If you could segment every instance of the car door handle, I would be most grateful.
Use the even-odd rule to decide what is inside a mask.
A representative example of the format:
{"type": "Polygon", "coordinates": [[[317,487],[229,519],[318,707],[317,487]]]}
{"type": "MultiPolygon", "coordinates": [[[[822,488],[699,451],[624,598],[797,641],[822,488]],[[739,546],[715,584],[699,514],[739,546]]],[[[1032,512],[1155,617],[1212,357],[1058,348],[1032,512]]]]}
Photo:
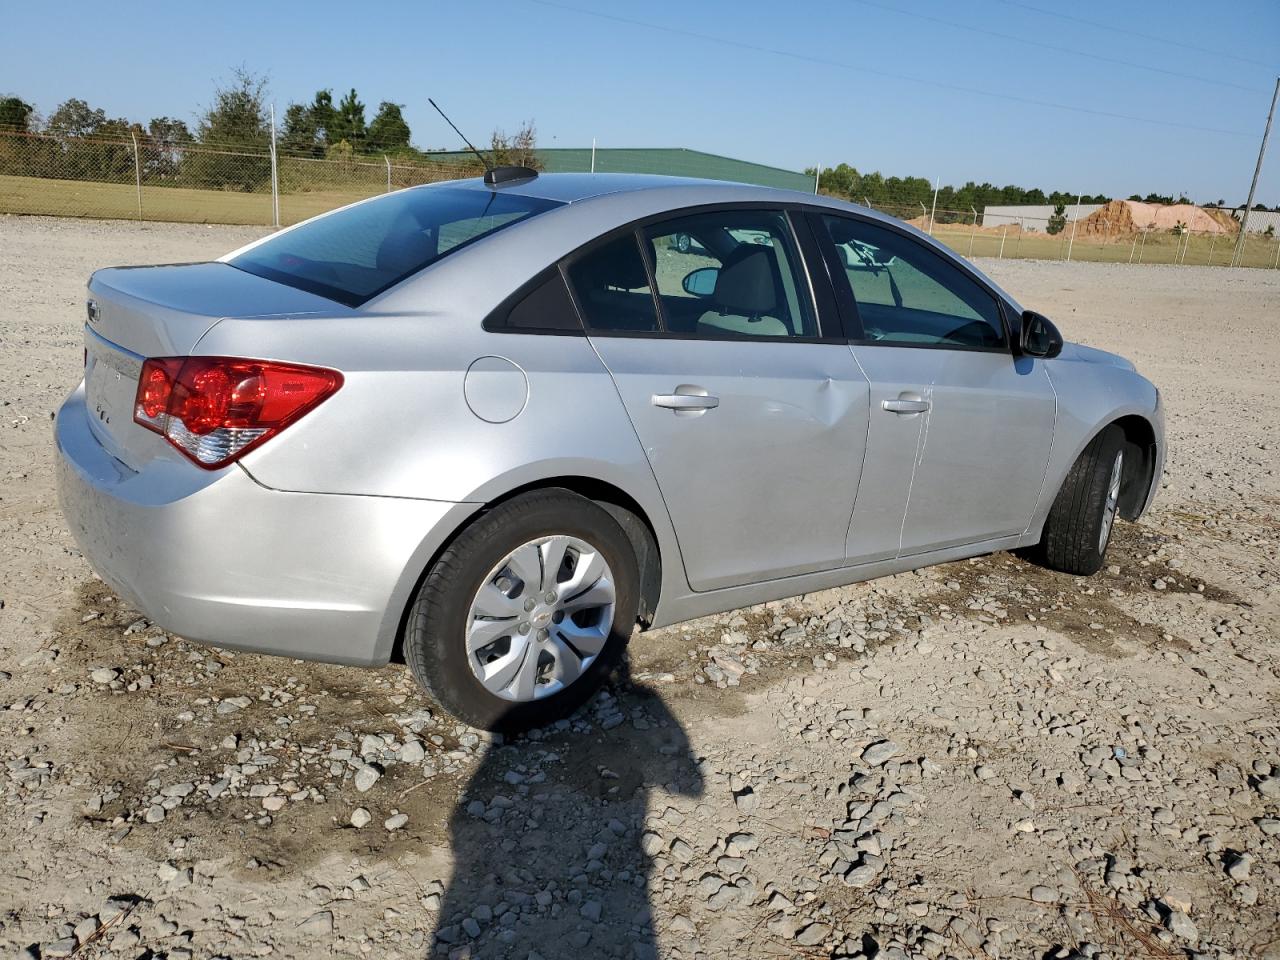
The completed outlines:
{"type": "Polygon", "coordinates": [[[924,399],[917,394],[904,393],[895,399],[887,399],[882,401],[881,405],[884,410],[897,414],[916,414],[928,411],[930,407],[930,402],[924,399]]]}
{"type": "Polygon", "coordinates": [[[656,394],[651,397],[651,402],[654,406],[670,409],[679,412],[701,412],[718,407],[720,401],[718,397],[709,395],[700,388],[682,385],[677,387],[675,393],[666,395],[656,394]]]}

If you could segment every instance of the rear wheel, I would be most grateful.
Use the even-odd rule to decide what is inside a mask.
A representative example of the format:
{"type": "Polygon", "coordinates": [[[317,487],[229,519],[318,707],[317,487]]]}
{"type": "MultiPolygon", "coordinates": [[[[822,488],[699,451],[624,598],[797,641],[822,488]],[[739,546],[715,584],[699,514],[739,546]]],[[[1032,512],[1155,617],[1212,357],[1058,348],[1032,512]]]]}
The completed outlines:
{"type": "Polygon", "coordinates": [[[564,490],[524,494],[491,510],[459,534],[431,568],[419,590],[406,629],[405,658],[414,677],[445,709],[472,725],[487,729],[515,730],[542,725],[570,714],[594,692],[618,659],[635,623],[638,604],[638,566],[628,537],[613,517],[593,502],[564,490]]]}
{"type": "Polygon", "coordinates": [[[1040,559],[1050,568],[1077,575],[1091,575],[1101,568],[1114,527],[1124,474],[1125,441],[1123,431],[1111,425],[1091,441],[1071,468],[1046,520],[1043,537],[1038,551],[1040,559]]]}

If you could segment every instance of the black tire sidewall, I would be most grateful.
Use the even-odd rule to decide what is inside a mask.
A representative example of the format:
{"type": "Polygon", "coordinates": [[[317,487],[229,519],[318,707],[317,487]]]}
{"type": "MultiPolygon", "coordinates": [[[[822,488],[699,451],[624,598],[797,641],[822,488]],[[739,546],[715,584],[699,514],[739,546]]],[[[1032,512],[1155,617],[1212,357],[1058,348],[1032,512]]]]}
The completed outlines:
{"type": "Polygon", "coordinates": [[[1070,473],[1054,504],[1047,522],[1042,548],[1048,566],[1075,575],[1091,575],[1099,570],[1105,562],[1106,549],[1114,535],[1115,519],[1106,544],[1098,548],[1111,472],[1118,452],[1126,450],[1124,433],[1113,424],[1100,432],[1085,449],[1070,473]]]}
{"type": "Polygon", "coordinates": [[[628,536],[611,515],[588,499],[567,492],[526,495],[494,508],[462,532],[433,566],[419,590],[406,630],[406,657],[416,677],[447,710],[468,723],[481,729],[515,731],[543,725],[569,715],[591,696],[618,662],[635,622],[638,608],[638,567],[628,536]],[[470,604],[485,578],[508,553],[526,542],[555,535],[566,535],[583,540],[601,552],[615,580],[615,610],[612,630],[603,650],[581,676],[561,692],[537,701],[518,703],[496,697],[484,687],[469,666],[464,639],[470,604]]]}

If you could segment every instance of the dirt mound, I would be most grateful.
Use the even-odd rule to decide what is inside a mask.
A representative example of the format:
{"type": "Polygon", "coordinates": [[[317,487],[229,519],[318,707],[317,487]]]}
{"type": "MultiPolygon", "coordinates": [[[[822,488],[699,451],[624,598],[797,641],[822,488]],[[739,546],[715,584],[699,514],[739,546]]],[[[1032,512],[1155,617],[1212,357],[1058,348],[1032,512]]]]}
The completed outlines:
{"type": "MultiPolygon", "coordinates": [[[[1024,231],[1022,225],[1017,222],[993,226],[975,225],[968,221],[946,222],[940,216],[934,228],[934,233],[942,232],[957,233],[975,233],[979,236],[990,235],[996,236],[1005,235],[1012,236],[1024,231]]],[[[930,227],[929,218],[922,215],[906,220],[905,222],[925,232],[929,232],[930,227]]],[[[1034,227],[1028,227],[1026,232],[1031,233],[1036,232],[1034,227]]]]}
{"type": "Polygon", "coordinates": [[[1229,234],[1238,231],[1238,226],[1228,213],[1217,210],[1208,210],[1192,204],[1179,204],[1167,205],[1128,200],[1112,200],[1078,223],[1077,234],[1086,236],[1103,235],[1112,236],[1147,231],[1167,232],[1173,230],[1181,224],[1192,233],[1207,234],[1229,234]]]}

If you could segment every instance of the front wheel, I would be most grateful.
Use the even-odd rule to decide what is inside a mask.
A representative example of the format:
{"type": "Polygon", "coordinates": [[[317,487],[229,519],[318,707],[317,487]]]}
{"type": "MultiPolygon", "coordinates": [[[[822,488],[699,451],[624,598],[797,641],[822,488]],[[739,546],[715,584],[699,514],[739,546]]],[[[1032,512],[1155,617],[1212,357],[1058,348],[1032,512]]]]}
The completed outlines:
{"type": "Polygon", "coordinates": [[[1123,433],[1117,426],[1109,426],[1090,442],[1070,470],[1047,518],[1039,551],[1041,559],[1049,568],[1077,575],[1091,575],[1101,568],[1112,533],[1118,509],[1124,474],[1125,441],[1123,433]]]}
{"type": "Polygon", "coordinates": [[[478,728],[512,731],[543,725],[570,714],[595,691],[618,659],[637,618],[639,569],[628,537],[612,516],[593,502],[564,490],[549,490],[522,495],[491,510],[462,531],[431,568],[417,593],[406,628],[405,657],[415,679],[449,712],[478,728]]]}

